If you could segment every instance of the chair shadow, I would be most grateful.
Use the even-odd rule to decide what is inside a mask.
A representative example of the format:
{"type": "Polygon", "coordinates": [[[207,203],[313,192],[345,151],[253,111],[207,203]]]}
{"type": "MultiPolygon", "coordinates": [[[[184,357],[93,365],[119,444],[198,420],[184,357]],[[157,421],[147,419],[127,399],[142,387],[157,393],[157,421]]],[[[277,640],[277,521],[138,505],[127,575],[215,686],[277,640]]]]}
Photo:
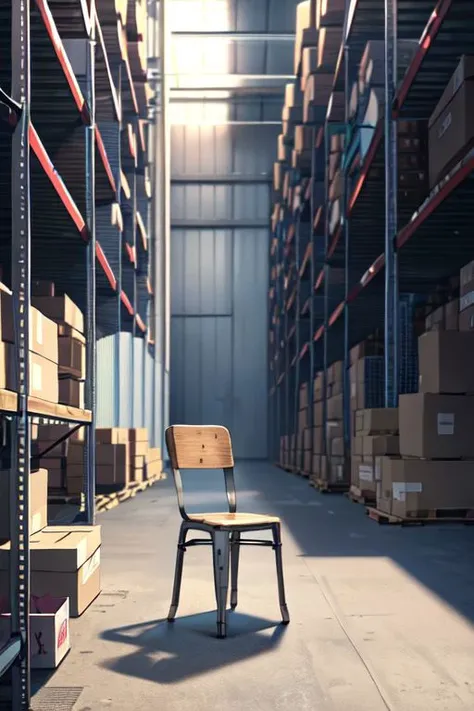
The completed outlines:
{"type": "Polygon", "coordinates": [[[135,649],[128,655],[110,659],[102,664],[103,668],[123,675],[163,684],[171,684],[208,673],[274,650],[280,643],[287,627],[282,624],[234,611],[228,615],[228,634],[226,639],[216,639],[216,612],[210,612],[177,618],[172,624],[163,619],[107,630],[102,633],[101,639],[123,645],[127,644],[135,649]]]}

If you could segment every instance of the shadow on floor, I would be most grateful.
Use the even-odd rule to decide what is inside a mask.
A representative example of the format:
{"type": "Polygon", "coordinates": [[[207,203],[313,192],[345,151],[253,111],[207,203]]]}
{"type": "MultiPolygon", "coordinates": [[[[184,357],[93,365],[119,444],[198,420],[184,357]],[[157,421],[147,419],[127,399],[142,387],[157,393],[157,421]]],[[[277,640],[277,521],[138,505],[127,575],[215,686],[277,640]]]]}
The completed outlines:
{"type": "Polygon", "coordinates": [[[109,670],[129,676],[163,684],[171,684],[178,682],[232,665],[242,660],[267,653],[277,648],[281,641],[286,627],[267,620],[234,612],[230,613],[228,636],[224,641],[215,637],[216,621],[216,612],[201,614],[178,618],[171,624],[164,619],[105,631],[100,637],[110,642],[130,645],[132,649],[131,654],[106,662],[103,666],[109,670]]]}
{"type": "Polygon", "coordinates": [[[251,465],[246,463],[237,468],[237,485],[241,491],[241,511],[245,506],[245,489],[257,488],[265,501],[259,505],[263,513],[273,513],[279,515],[298,545],[304,557],[388,557],[434,593],[444,600],[470,621],[474,623],[474,526],[459,524],[430,524],[422,526],[404,527],[393,525],[380,525],[368,518],[362,505],[353,503],[341,494],[320,494],[309,485],[308,480],[270,466],[257,466],[258,479],[253,478],[251,465]]]}

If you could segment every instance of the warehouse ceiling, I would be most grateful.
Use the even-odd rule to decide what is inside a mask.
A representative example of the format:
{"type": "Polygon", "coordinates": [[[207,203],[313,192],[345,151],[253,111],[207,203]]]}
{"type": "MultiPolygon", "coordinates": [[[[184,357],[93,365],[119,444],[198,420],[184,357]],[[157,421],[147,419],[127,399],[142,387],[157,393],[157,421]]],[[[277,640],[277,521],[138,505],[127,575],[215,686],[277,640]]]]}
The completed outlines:
{"type": "Polygon", "coordinates": [[[293,79],[293,56],[296,0],[169,0],[167,14],[171,34],[167,64],[168,85],[170,90],[172,123],[278,123],[281,119],[281,109],[285,84],[293,79]]]}

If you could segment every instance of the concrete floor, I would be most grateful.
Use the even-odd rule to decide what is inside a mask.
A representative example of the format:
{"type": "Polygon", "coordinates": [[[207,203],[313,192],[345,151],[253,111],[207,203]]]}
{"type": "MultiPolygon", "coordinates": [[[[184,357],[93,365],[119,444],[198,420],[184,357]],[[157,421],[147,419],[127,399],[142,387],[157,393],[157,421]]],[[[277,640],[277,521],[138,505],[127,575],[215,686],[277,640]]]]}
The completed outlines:
{"type": "MultiPolygon", "coordinates": [[[[79,696],[74,706],[63,705],[60,711],[123,711],[151,709],[170,711],[387,711],[459,711],[474,708],[474,528],[445,526],[404,529],[380,526],[364,517],[363,508],[339,496],[321,495],[309,487],[307,481],[263,464],[238,466],[239,510],[279,514],[282,518],[287,593],[292,622],[287,628],[280,626],[273,553],[267,549],[244,548],[241,558],[239,611],[231,614],[229,639],[215,640],[214,598],[210,552],[208,548],[192,549],[186,553],[181,606],[174,626],[164,622],[170,598],[179,517],[171,478],[98,518],[103,527],[103,593],[82,618],[72,623],[72,652],[34,699],[33,709],[54,708],[48,700],[56,692],[79,696]]],[[[190,510],[222,510],[221,474],[188,474],[190,510]]]]}

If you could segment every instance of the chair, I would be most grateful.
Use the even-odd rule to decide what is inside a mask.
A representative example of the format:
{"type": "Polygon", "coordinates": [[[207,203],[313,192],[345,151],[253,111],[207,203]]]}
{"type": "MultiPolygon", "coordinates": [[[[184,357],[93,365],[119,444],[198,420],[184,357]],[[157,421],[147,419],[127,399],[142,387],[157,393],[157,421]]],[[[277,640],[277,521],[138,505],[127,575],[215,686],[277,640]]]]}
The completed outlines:
{"type": "Polygon", "coordinates": [[[234,462],[230,434],[226,428],[221,426],[198,426],[176,425],[166,429],[166,440],[175,482],[179,509],[183,520],[180,529],[173,592],[167,621],[172,622],[176,615],[179,603],[184,557],[187,547],[202,545],[213,545],[213,555],[215,590],[217,605],[217,636],[223,639],[226,635],[227,615],[226,611],[229,581],[229,560],[231,579],[231,610],[237,607],[237,586],[240,546],[245,545],[257,545],[270,546],[275,550],[279,599],[283,624],[288,624],[290,619],[285,597],[281,545],[281,528],[279,517],[237,512],[236,492],[234,478],[234,462]],[[180,469],[223,469],[229,511],[221,513],[188,514],[185,509],[183,488],[180,469]],[[243,539],[240,534],[271,529],[273,540],[243,539]],[[211,538],[187,540],[188,531],[197,531],[209,534],[211,538]]]}

